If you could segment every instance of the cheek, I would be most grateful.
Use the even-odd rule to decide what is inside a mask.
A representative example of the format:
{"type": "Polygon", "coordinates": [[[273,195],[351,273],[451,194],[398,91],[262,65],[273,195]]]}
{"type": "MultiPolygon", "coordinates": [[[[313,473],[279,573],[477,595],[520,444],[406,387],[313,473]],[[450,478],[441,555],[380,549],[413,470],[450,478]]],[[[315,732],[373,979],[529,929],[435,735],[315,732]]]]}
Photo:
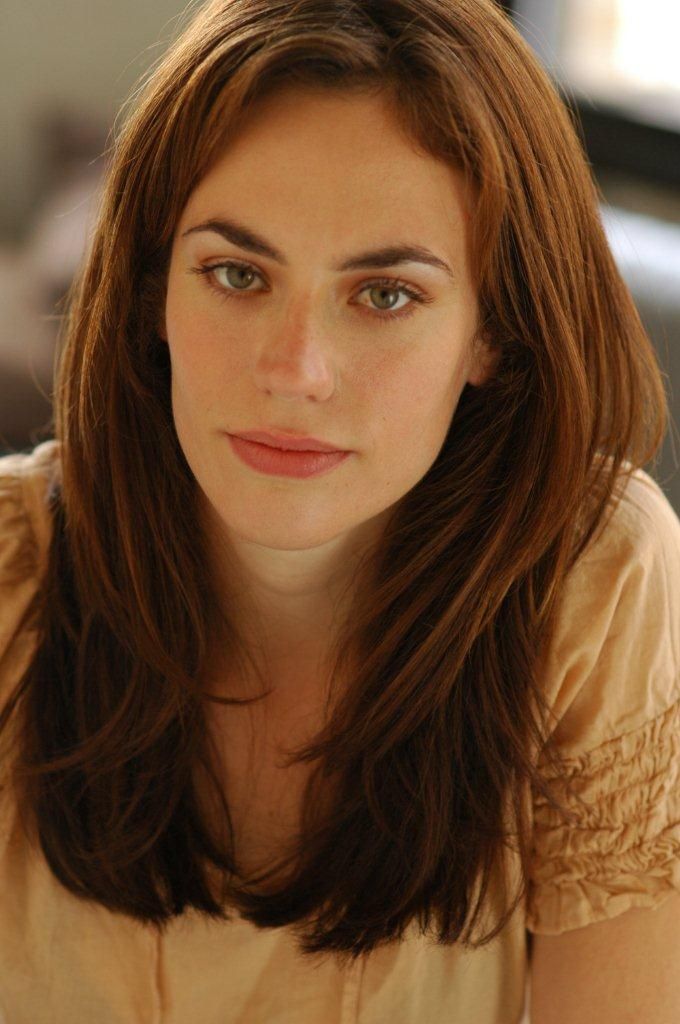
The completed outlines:
{"type": "Polygon", "coordinates": [[[201,344],[199,335],[192,336],[190,345],[177,335],[169,334],[172,393],[174,410],[182,409],[205,408],[210,400],[210,388],[215,386],[215,375],[208,372],[205,346],[201,344]]]}
{"type": "Polygon", "coordinates": [[[212,407],[230,379],[234,379],[237,369],[235,362],[237,351],[235,346],[225,345],[224,331],[219,331],[197,313],[193,313],[190,307],[173,310],[169,303],[166,315],[166,325],[171,367],[173,400],[187,407],[198,406],[204,413],[212,407]]]}
{"type": "Polygon", "coordinates": [[[375,426],[380,433],[381,444],[390,445],[395,451],[408,452],[423,460],[436,456],[447,433],[466,378],[466,367],[462,358],[453,359],[450,351],[432,350],[426,354],[420,348],[417,353],[412,351],[400,363],[386,362],[375,372],[364,376],[364,392],[367,401],[373,404],[375,426]]]}

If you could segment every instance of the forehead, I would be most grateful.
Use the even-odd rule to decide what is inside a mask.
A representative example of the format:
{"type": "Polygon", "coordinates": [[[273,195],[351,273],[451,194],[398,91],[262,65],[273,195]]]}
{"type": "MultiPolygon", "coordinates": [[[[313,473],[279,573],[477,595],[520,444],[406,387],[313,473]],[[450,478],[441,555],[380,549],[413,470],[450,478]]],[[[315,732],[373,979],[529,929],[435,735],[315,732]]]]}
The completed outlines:
{"type": "Polygon", "coordinates": [[[186,216],[217,216],[223,207],[235,214],[235,206],[261,218],[274,208],[281,213],[339,226],[359,216],[379,229],[396,224],[431,229],[436,225],[459,226],[469,211],[462,175],[449,164],[421,150],[407,134],[395,115],[388,95],[359,92],[341,93],[288,86],[256,102],[237,135],[232,138],[194,190],[185,209],[186,216]]]}

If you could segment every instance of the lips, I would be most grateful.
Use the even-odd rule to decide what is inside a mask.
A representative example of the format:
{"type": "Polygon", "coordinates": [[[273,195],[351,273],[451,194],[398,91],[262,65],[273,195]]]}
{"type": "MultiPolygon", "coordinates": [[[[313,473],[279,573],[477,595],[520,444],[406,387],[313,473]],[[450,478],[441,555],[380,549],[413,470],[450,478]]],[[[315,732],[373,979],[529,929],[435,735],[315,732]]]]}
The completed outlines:
{"type": "Polygon", "coordinates": [[[238,435],[225,434],[235,455],[248,467],[260,474],[303,479],[325,475],[352,457],[351,452],[335,451],[328,452],[305,450],[284,450],[244,438],[238,435]]]}
{"type": "Polygon", "coordinates": [[[315,438],[290,435],[260,431],[251,431],[247,432],[240,432],[232,436],[238,437],[284,451],[309,451],[332,453],[340,452],[345,450],[315,438]]]}

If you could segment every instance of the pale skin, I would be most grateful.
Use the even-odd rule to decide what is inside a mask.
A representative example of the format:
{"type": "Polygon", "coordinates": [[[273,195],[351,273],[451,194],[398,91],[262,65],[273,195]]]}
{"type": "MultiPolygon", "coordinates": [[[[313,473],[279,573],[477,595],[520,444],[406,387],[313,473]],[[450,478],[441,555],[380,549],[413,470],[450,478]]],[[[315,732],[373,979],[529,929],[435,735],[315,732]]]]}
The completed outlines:
{"type": "MultiPolygon", "coordinates": [[[[253,830],[240,835],[266,858],[268,843],[294,825],[298,789],[282,778],[276,759],[284,739],[291,745],[312,733],[320,688],[315,673],[338,607],[363,552],[377,538],[395,504],[424,476],[440,452],[464,386],[480,386],[494,370],[496,354],[479,331],[478,299],[469,266],[467,197],[460,177],[450,167],[418,151],[402,133],[380,96],[317,94],[288,89],[267,100],[190,197],[175,231],[162,336],[168,341],[172,368],[173,415],[181,446],[199,485],[230,614],[273,672],[276,710],[247,759],[241,730],[221,721],[236,831],[244,826],[246,807],[253,830]],[[275,428],[316,436],[354,452],[341,467],[322,477],[300,480],[259,474],[237,460],[220,432],[275,428]],[[428,248],[452,271],[418,263],[338,271],[339,264],[367,250],[407,243],[428,248]],[[184,233],[212,218],[230,218],[262,237],[283,256],[285,263],[236,245],[213,232],[184,233]],[[388,320],[373,281],[386,278],[416,289],[430,301],[419,305],[398,289],[388,310],[413,309],[413,316],[388,320]],[[224,302],[192,268],[231,259],[249,265],[255,277],[219,270],[213,284],[238,295],[224,302]]],[[[680,896],[675,894],[657,909],[633,909],[615,918],[556,936],[535,935],[531,969],[531,1024],[670,1024],[680,1018],[680,896]]]]}
{"type": "Polygon", "coordinates": [[[535,935],[530,975],[531,1024],[675,1024],[680,1018],[680,893],[673,892],[656,908],[632,908],[616,917],[557,935],[535,935]]]}

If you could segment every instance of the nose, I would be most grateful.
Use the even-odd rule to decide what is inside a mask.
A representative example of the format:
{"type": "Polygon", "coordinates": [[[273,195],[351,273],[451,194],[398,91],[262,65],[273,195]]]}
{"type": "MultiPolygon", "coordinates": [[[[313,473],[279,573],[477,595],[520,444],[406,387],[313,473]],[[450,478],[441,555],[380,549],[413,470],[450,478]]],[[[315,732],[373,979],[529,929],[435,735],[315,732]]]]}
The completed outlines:
{"type": "Polygon", "coordinates": [[[263,342],[257,356],[254,370],[255,382],[258,387],[269,394],[287,400],[310,398],[319,401],[326,401],[332,394],[335,387],[335,370],[331,348],[308,315],[303,320],[300,316],[288,319],[287,323],[267,337],[263,342]]]}

